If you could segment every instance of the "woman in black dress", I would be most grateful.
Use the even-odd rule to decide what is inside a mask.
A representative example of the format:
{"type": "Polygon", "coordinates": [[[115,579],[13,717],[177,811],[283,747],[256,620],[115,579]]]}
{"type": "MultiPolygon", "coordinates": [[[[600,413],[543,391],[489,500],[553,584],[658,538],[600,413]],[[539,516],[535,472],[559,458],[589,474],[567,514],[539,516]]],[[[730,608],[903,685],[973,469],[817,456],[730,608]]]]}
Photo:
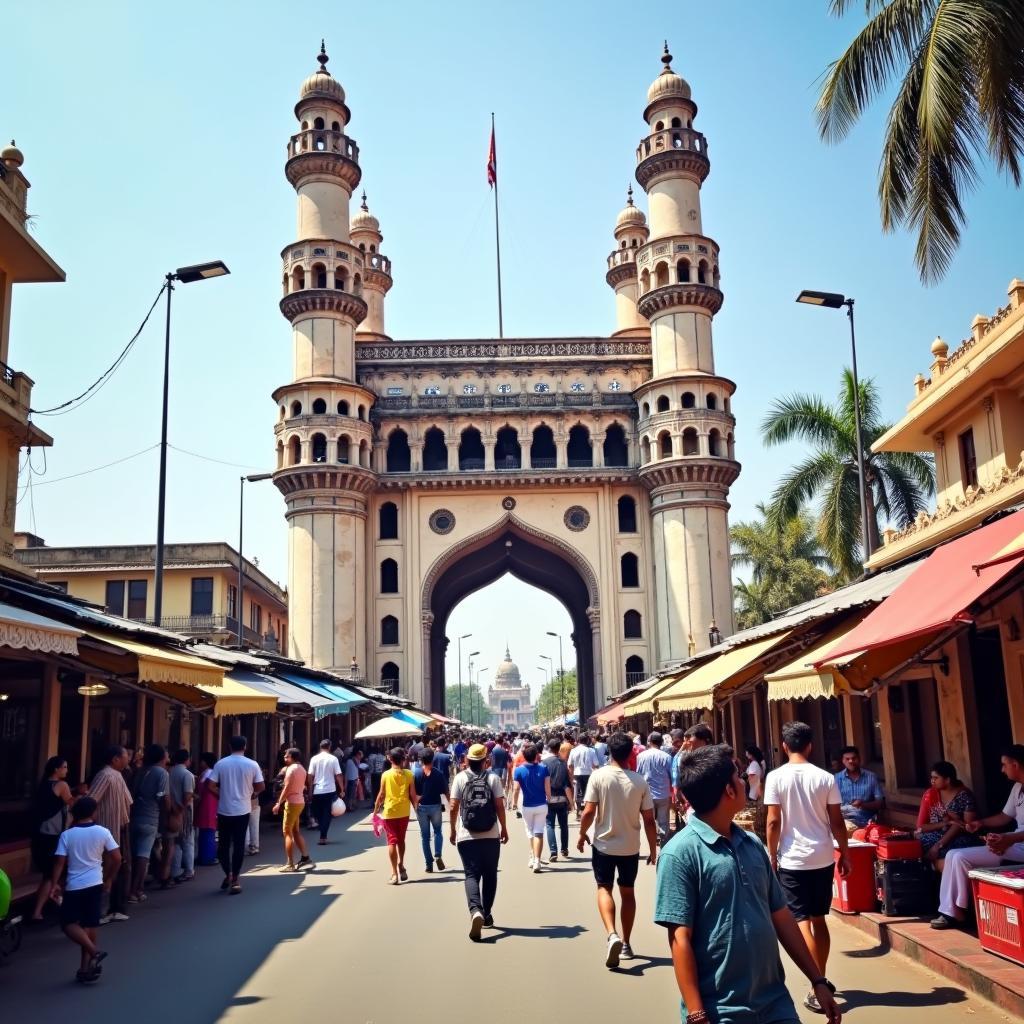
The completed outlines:
{"type": "Polygon", "coordinates": [[[66,759],[56,756],[47,761],[33,801],[32,810],[33,829],[31,842],[32,864],[42,875],[31,920],[42,921],[44,907],[51,894],[53,862],[59,837],[66,825],[68,807],[74,799],[67,781],[68,767],[66,759]]]}

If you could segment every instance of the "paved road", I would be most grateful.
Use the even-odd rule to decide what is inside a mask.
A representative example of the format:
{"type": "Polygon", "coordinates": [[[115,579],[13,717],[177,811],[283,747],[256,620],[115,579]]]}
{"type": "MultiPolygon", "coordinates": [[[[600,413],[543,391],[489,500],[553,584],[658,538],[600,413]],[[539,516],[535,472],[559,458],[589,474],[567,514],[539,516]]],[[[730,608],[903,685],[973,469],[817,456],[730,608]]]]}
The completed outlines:
{"type": "MultiPolygon", "coordinates": [[[[410,827],[409,885],[387,886],[386,855],[365,817],[348,816],[334,827],[332,846],[313,849],[320,866],[314,873],[298,876],[277,873],[280,844],[275,831],[264,829],[262,856],[249,858],[244,893],[236,898],[218,893],[219,871],[202,868],[198,881],[169,892],[157,892],[124,923],[102,928],[103,947],[111,951],[101,983],[85,990],[71,981],[78,956],[54,927],[30,933],[21,952],[0,974],[0,1004],[4,1021],[51,1024],[164,1024],[267,1024],[298,1024],[316,1019],[352,1024],[406,1024],[410,1021],[501,1024],[558,1011],[561,1020],[609,1021],[642,1018],[653,1023],[679,1021],[678,1002],[663,930],[652,924],[653,870],[642,868],[638,885],[639,917],[633,944],[639,958],[613,973],[603,967],[604,938],[595,905],[589,864],[581,857],[534,875],[527,870],[527,845],[517,821],[503,856],[494,929],[479,946],[469,942],[460,873],[453,869],[432,876],[423,874],[416,825],[410,827]]],[[[943,1024],[991,1024],[1009,1019],[940,978],[893,954],[882,954],[856,929],[836,925],[830,974],[846,994],[849,1021],[943,1024]]],[[[794,996],[807,990],[790,966],[794,996]]],[[[823,1018],[802,1009],[804,1022],[823,1018]]]]}

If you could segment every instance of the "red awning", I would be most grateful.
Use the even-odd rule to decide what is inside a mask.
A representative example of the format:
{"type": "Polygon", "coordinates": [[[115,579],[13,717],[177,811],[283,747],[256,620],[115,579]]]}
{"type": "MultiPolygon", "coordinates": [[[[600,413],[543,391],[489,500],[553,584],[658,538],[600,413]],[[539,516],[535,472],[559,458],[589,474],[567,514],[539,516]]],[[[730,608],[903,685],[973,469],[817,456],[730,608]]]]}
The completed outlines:
{"type": "Polygon", "coordinates": [[[595,717],[599,725],[612,725],[622,720],[624,713],[624,707],[625,699],[611,703],[596,713],[595,717]]]}
{"type": "Polygon", "coordinates": [[[1020,511],[939,547],[845,638],[841,646],[829,652],[826,660],[831,663],[839,662],[846,656],[899,642],[917,636],[923,637],[961,622],[973,622],[969,609],[974,603],[1024,561],[1024,549],[1018,556],[997,560],[995,564],[985,564],[1005,551],[1024,547],[1024,511],[1020,511]]]}

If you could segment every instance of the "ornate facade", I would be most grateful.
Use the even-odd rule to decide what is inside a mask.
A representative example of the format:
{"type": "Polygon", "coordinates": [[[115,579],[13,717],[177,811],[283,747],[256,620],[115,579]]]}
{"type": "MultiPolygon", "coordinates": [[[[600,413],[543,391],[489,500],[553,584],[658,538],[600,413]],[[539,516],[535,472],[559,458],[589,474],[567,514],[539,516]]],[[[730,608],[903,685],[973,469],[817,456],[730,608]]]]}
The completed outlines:
{"type": "Polygon", "coordinates": [[[385,333],[384,304],[392,279],[379,222],[363,203],[350,222],[348,208],[361,179],[358,145],[347,135],[350,113],[322,47],[319,70],[304,81],[295,110],[299,128],[289,141],[286,175],[298,195],[297,239],[283,250],[281,311],[293,326],[293,380],[276,391],[277,485],[286,499],[290,558],[290,655],[318,667],[348,668],[353,657],[366,674],[435,709],[442,709],[446,619],[461,599],[508,572],[557,596],[570,613],[584,716],[631,683],[706,646],[713,626],[726,635],[733,629],[727,491],[740,470],[733,453],[732,382],[715,372],[710,325],[720,305],[718,245],[702,231],[699,190],[710,169],[705,138],[691,126],[697,112],[688,84],[672,71],[667,49],[643,114],[649,130],[638,148],[636,178],[649,198],[650,226],[631,195],[616,223],[605,279],[615,293],[616,329],[610,337],[394,341],[385,333]]]}
{"type": "Polygon", "coordinates": [[[505,657],[496,670],[493,685],[488,688],[487,698],[490,715],[490,723],[493,728],[508,732],[521,730],[532,724],[534,719],[534,713],[529,684],[523,684],[518,666],[512,662],[509,649],[506,648],[505,657]]]}

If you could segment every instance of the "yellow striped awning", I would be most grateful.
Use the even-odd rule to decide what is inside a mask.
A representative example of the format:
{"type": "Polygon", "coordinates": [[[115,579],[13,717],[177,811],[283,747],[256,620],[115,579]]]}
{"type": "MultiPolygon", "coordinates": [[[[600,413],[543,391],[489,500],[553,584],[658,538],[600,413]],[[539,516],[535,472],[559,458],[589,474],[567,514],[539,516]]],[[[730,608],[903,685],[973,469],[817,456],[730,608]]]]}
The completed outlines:
{"type": "Polygon", "coordinates": [[[829,652],[838,648],[839,643],[865,618],[866,612],[850,619],[821,638],[815,645],[802,651],[789,663],[765,675],[768,686],[767,695],[768,700],[799,700],[809,698],[829,698],[846,689],[846,681],[835,672],[826,666],[816,669],[815,664],[826,660],[829,652]]]}
{"type": "Polygon", "coordinates": [[[137,664],[138,682],[143,683],[167,683],[197,686],[201,685],[217,687],[223,684],[226,667],[219,665],[183,651],[155,646],[99,630],[88,630],[88,636],[118,648],[134,657],[137,664]]]}
{"type": "Polygon", "coordinates": [[[215,717],[265,713],[271,713],[276,710],[278,697],[268,694],[235,680],[225,678],[221,683],[215,686],[200,684],[197,689],[214,698],[213,713],[215,717]]]}
{"type": "Polygon", "coordinates": [[[671,711],[708,710],[713,708],[716,692],[724,687],[732,688],[743,684],[757,674],[761,667],[762,658],[786,640],[791,631],[784,631],[759,641],[734,648],[709,661],[703,663],[656,698],[657,712],[671,711]]]}
{"type": "Polygon", "coordinates": [[[628,717],[641,714],[655,714],[655,700],[670,687],[681,680],[688,672],[678,672],[657,681],[641,693],[625,702],[622,709],[622,717],[628,717]]]}

